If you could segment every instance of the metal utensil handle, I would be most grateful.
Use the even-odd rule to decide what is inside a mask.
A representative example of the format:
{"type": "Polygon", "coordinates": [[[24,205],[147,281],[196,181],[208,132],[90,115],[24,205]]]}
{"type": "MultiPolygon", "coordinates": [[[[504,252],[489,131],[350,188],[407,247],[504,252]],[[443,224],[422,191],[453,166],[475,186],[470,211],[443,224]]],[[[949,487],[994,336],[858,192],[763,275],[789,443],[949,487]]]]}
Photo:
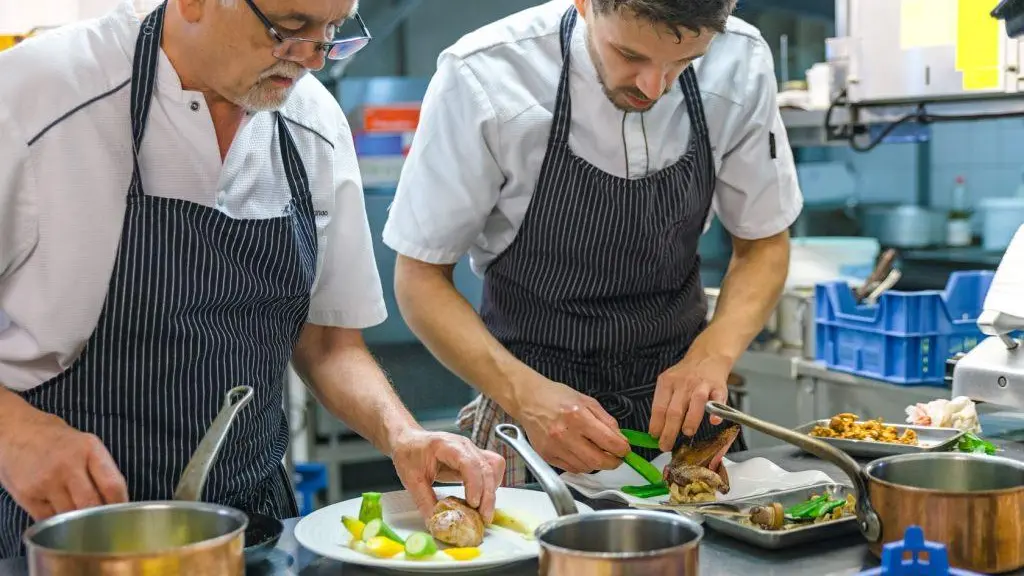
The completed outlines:
{"type": "Polygon", "coordinates": [[[875,305],[880,297],[900,280],[902,275],[899,269],[892,269],[889,274],[870,294],[865,301],[866,304],[871,305],[875,305]]]}
{"type": "Polygon", "coordinates": [[[871,505],[866,478],[860,465],[849,455],[813,438],[764,421],[717,402],[709,401],[706,405],[706,411],[727,420],[744,425],[796,446],[820,458],[836,465],[850,478],[857,494],[856,512],[861,531],[870,542],[878,542],[881,536],[880,520],[871,505]]]}
{"type": "Polygon", "coordinates": [[[524,434],[517,426],[510,424],[500,424],[494,429],[494,434],[516,451],[537,479],[550,498],[558,515],[563,516],[579,513],[576,504],[568,488],[555,472],[540,456],[525,439],[524,434]]]}
{"type": "Polygon", "coordinates": [[[205,482],[213,462],[216,458],[233,421],[240,410],[253,399],[254,390],[248,386],[239,386],[229,390],[225,397],[223,407],[214,420],[187,465],[179,481],[174,494],[174,500],[198,501],[201,497],[205,482]]]}

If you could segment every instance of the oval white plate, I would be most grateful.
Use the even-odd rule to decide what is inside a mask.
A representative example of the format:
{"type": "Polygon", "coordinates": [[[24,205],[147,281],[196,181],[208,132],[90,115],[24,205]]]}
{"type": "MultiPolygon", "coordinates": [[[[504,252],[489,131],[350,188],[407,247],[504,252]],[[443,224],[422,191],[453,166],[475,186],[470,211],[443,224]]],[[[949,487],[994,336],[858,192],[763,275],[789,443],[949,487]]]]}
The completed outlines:
{"type": "MultiPolygon", "coordinates": [[[[475,559],[467,561],[453,560],[440,552],[431,560],[406,560],[400,556],[389,559],[376,558],[351,549],[348,544],[351,538],[341,521],[342,516],[358,517],[361,499],[355,498],[319,509],[301,519],[295,527],[295,537],[303,547],[319,555],[346,563],[411,572],[434,572],[453,573],[500,566],[534,558],[539,555],[539,546],[536,541],[513,531],[494,526],[487,528],[484,540],[480,547],[481,554],[475,559]]],[[[541,491],[507,488],[499,488],[496,495],[496,506],[530,522],[534,526],[558,516],[547,494],[541,491]]],[[[403,538],[416,531],[427,531],[409,492],[404,491],[384,493],[381,500],[384,519],[403,538]]],[[[448,496],[464,497],[464,488],[460,485],[434,486],[438,499],[448,496]]],[[[577,509],[582,513],[594,511],[588,506],[576,501],[577,509]]],[[[439,548],[447,547],[439,543],[439,548]]]]}

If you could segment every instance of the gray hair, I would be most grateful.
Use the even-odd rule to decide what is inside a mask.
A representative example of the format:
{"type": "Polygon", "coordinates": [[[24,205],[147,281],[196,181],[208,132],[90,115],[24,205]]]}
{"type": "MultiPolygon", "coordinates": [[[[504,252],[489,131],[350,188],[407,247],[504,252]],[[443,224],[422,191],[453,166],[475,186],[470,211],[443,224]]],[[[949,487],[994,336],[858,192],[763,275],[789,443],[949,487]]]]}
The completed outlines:
{"type": "Polygon", "coordinates": [[[625,11],[639,18],[655,24],[663,24],[675,31],[677,37],[681,37],[679,29],[687,29],[700,34],[705,28],[717,32],[724,32],[727,20],[736,7],[737,0],[592,0],[596,13],[603,14],[625,11]]]}

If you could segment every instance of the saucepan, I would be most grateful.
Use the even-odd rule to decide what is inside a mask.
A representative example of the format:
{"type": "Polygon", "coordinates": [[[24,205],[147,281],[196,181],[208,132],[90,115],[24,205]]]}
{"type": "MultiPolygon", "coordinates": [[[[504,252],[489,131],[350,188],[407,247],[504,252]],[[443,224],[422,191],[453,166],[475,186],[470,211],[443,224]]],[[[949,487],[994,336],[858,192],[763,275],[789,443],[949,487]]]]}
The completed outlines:
{"type": "Polygon", "coordinates": [[[699,546],[705,534],[700,524],[674,512],[644,511],[625,509],[580,513],[570,492],[554,471],[532,448],[518,427],[510,424],[499,424],[494,433],[519,454],[551,499],[559,517],[539,525],[534,533],[540,547],[539,563],[541,576],[574,576],[588,574],[607,576],[690,576],[699,574],[699,546]]]}
{"type": "Polygon", "coordinates": [[[199,502],[210,469],[238,412],[253,398],[253,388],[241,385],[228,391],[222,408],[194,453],[177,485],[173,500],[134,502],[102,506],[60,514],[33,525],[24,534],[29,572],[33,576],[140,576],[144,574],[187,574],[191,576],[241,576],[245,569],[243,549],[248,517],[244,512],[228,506],[199,502]]]}
{"type": "Polygon", "coordinates": [[[928,452],[890,456],[872,461],[863,468],[849,455],[813,438],[758,419],[717,402],[708,402],[706,411],[721,418],[744,425],[794,445],[811,454],[837,465],[851,480],[857,494],[856,513],[861,532],[868,541],[871,552],[879,558],[884,543],[900,540],[909,526],[916,525],[922,527],[926,541],[945,544],[950,565],[973,572],[1003,573],[1024,567],[1024,463],[1003,457],[952,452],[928,452]]]}

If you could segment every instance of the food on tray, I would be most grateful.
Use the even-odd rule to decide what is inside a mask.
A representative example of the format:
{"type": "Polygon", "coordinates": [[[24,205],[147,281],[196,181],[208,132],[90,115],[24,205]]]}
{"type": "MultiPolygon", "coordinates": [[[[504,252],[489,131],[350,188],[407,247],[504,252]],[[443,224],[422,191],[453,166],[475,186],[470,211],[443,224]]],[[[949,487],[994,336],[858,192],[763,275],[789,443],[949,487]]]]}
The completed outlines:
{"type": "MultiPolygon", "coordinates": [[[[355,551],[378,558],[423,561],[452,559],[459,561],[468,561],[480,557],[481,551],[477,546],[483,542],[484,530],[482,517],[462,499],[451,497],[444,498],[437,505],[428,527],[431,533],[423,532],[414,532],[404,539],[384,520],[380,493],[372,492],[363,494],[358,517],[342,516],[342,524],[351,536],[350,547],[355,551]],[[441,549],[434,538],[456,547],[441,549]]],[[[528,529],[526,523],[503,511],[496,511],[495,518],[500,518],[501,524],[517,531],[528,529]]]]}
{"type": "Polygon", "coordinates": [[[531,520],[529,521],[524,517],[515,515],[505,510],[499,509],[495,509],[493,516],[492,525],[497,526],[514,531],[522,535],[528,539],[533,539],[536,523],[531,520]]]}
{"type": "Polygon", "coordinates": [[[952,428],[978,434],[982,432],[974,402],[965,396],[959,396],[951,400],[939,399],[926,403],[917,403],[906,408],[907,417],[906,422],[913,425],[952,428]]]}
{"type": "Polygon", "coordinates": [[[439,501],[435,507],[433,515],[428,522],[428,528],[431,535],[442,542],[461,548],[479,546],[483,541],[485,526],[482,516],[463,499],[450,496],[439,501]]]}
{"type": "Polygon", "coordinates": [[[740,431],[739,424],[733,424],[720,430],[717,435],[709,439],[696,442],[691,446],[685,444],[676,449],[673,453],[671,462],[664,469],[663,478],[668,485],[671,503],[679,504],[716,501],[716,493],[727,494],[730,490],[728,476],[724,466],[720,466],[717,472],[710,470],[711,462],[720,454],[724,453],[740,431]]]}
{"type": "Polygon", "coordinates": [[[757,527],[766,530],[786,530],[803,527],[809,524],[817,524],[829,522],[855,515],[856,498],[850,493],[844,498],[837,498],[828,494],[812,495],[812,497],[803,502],[784,509],[780,503],[776,502],[761,506],[755,506],[749,509],[749,517],[740,520],[741,524],[757,527]]]}
{"type": "Polygon", "coordinates": [[[620,491],[632,496],[643,499],[653,498],[670,494],[667,482],[661,481],[656,483],[639,486],[623,486],[620,491]]]}
{"type": "Polygon", "coordinates": [[[901,435],[895,426],[885,425],[881,419],[877,419],[859,422],[856,415],[849,413],[843,413],[833,416],[830,420],[828,426],[816,426],[809,432],[809,436],[851,440],[872,441],[910,445],[918,445],[918,440],[915,431],[906,428],[901,435]]]}
{"type": "Polygon", "coordinates": [[[962,452],[994,455],[998,450],[993,444],[973,434],[968,432],[959,439],[957,447],[958,451],[962,452]]]}

